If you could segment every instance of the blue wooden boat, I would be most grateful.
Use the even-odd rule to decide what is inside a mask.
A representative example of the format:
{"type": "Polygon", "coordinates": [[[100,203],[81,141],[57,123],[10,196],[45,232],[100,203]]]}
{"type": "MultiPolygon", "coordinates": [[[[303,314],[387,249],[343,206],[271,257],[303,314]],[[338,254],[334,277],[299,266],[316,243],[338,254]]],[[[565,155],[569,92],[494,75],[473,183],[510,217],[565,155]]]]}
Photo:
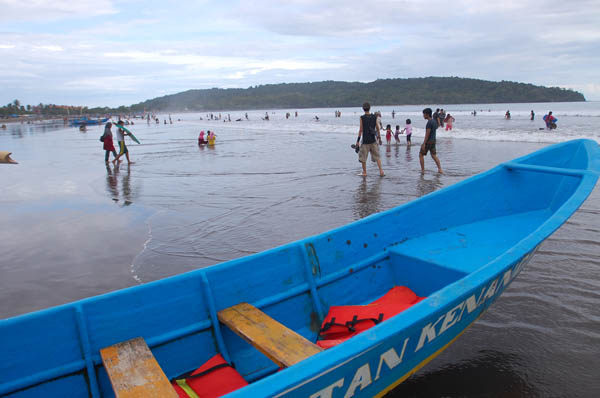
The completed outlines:
{"type": "Polygon", "coordinates": [[[524,267],[541,243],[574,213],[594,188],[600,169],[599,144],[589,140],[576,140],[548,147],[398,207],[333,230],[254,255],[139,286],[0,321],[0,396],[21,397],[112,397],[115,393],[99,350],[141,336],[167,378],[192,370],[219,352],[250,384],[231,393],[227,397],[373,397],[386,393],[438,355],[486,311],[524,267]],[[219,321],[224,311],[247,302],[261,313],[313,343],[330,306],[366,304],[380,297],[394,286],[406,286],[426,299],[336,346],[307,357],[288,367],[275,363],[219,321]]]}
{"type": "Polygon", "coordinates": [[[109,118],[90,119],[86,117],[75,119],[74,119],[70,121],[71,126],[90,125],[97,125],[106,123],[109,119],[109,118]]]}

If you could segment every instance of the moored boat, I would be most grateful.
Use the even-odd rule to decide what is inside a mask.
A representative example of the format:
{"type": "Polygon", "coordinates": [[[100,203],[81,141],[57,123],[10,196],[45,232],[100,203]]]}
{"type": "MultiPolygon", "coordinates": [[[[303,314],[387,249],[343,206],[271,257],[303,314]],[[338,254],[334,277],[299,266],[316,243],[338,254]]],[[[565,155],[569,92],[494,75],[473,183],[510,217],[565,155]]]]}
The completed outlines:
{"type": "Polygon", "coordinates": [[[91,119],[84,117],[85,118],[80,118],[71,120],[70,122],[71,126],[92,125],[97,125],[105,123],[109,120],[109,118],[105,118],[91,119]]]}
{"type": "MultiPolygon", "coordinates": [[[[574,213],[594,187],[600,170],[599,147],[594,141],[578,140],[554,145],[398,207],[321,234],[253,255],[155,282],[0,321],[0,395],[23,397],[43,395],[53,397],[108,397],[114,395],[105,355],[100,351],[141,336],[168,380],[199,367],[219,354],[248,384],[228,394],[232,397],[370,397],[385,393],[440,353],[486,311],[524,267],[541,243],[574,213]],[[277,356],[247,342],[252,336],[240,337],[233,312],[246,314],[246,320],[261,317],[265,326],[273,320],[310,343],[316,343],[334,307],[367,305],[372,306],[400,286],[410,289],[420,299],[398,313],[324,350],[307,345],[309,353],[293,364],[271,358],[277,356]]],[[[283,344],[283,352],[292,344],[283,344]]]]}

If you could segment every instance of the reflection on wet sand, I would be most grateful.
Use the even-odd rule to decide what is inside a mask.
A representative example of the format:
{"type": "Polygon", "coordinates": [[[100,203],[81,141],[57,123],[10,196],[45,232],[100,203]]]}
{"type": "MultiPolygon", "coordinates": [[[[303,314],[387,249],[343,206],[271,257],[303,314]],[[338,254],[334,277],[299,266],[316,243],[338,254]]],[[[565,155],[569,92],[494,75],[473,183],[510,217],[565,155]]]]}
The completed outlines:
{"type": "Polygon", "coordinates": [[[134,195],[131,186],[131,166],[128,164],[125,166],[119,164],[112,166],[108,163],[106,166],[107,175],[106,180],[106,190],[110,197],[117,203],[121,201],[120,195],[123,195],[122,206],[128,206],[132,204],[134,195]],[[121,190],[119,190],[119,177],[121,180],[121,190]],[[126,167],[126,171],[121,169],[126,167]]]}
{"type": "Polygon", "coordinates": [[[363,218],[375,213],[382,211],[381,204],[381,186],[383,178],[377,176],[375,179],[369,180],[369,178],[361,178],[358,188],[355,194],[354,207],[353,212],[356,219],[363,218]]]}
{"type": "Polygon", "coordinates": [[[412,164],[413,158],[411,150],[411,146],[407,146],[406,149],[406,160],[407,164],[412,164]]]}
{"type": "Polygon", "coordinates": [[[484,397],[537,397],[542,395],[524,376],[522,365],[522,359],[517,355],[491,350],[480,352],[478,356],[466,361],[448,365],[432,371],[425,371],[405,381],[389,393],[386,397],[484,397]],[[494,391],[494,395],[489,395],[490,391],[494,391]]]}
{"type": "Polygon", "coordinates": [[[421,173],[417,183],[417,196],[420,197],[435,191],[443,186],[441,179],[441,174],[436,172],[431,178],[427,178],[425,173],[421,173]]]}

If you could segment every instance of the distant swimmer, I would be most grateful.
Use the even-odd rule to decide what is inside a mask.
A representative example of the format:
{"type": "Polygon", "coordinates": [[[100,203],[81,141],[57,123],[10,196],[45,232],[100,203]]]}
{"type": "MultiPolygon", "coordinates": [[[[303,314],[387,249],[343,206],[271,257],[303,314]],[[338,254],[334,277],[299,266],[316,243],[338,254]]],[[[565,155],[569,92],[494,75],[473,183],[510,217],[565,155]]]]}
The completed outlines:
{"type": "Polygon", "coordinates": [[[209,131],[208,134],[208,145],[210,146],[214,146],[215,144],[216,139],[216,135],[211,131],[209,131]]]}
{"type": "Polygon", "coordinates": [[[399,125],[396,125],[396,128],[394,133],[395,143],[398,144],[400,143],[399,135],[402,134],[401,130],[399,125]]]}
{"type": "Polygon", "coordinates": [[[505,114],[505,119],[507,119],[507,120],[511,118],[511,115],[509,110],[507,110],[505,114]]]}
{"type": "Polygon", "coordinates": [[[263,120],[269,121],[269,117],[268,112],[265,112],[265,118],[264,116],[263,120]]]}
{"type": "Polygon", "coordinates": [[[316,115],[314,119],[316,120],[314,121],[319,121],[319,117],[317,116],[316,115]]]}
{"type": "Polygon", "coordinates": [[[534,111],[532,109],[530,115],[530,120],[533,121],[534,121],[535,115],[534,111]]]}

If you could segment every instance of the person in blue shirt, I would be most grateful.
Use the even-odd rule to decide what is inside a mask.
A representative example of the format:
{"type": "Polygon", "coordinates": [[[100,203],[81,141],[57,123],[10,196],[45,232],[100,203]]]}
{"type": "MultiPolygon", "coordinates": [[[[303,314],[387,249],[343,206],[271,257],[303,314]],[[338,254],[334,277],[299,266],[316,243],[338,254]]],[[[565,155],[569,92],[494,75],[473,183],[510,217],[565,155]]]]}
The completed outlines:
{"type": "Polygon", "coordinates": [[[423,111],[423,117],[427,120],[425,137],[420,149],[419,157],[422,173],[425,170],[424,165],[424,157],[429,151],[432,157],[438,168],[438,171],[441,175],[443,172],[440,162],[436,154],[436,131],[438,126],[436,122],[432,117],[432,108],[425,108],[423,111]]]}

